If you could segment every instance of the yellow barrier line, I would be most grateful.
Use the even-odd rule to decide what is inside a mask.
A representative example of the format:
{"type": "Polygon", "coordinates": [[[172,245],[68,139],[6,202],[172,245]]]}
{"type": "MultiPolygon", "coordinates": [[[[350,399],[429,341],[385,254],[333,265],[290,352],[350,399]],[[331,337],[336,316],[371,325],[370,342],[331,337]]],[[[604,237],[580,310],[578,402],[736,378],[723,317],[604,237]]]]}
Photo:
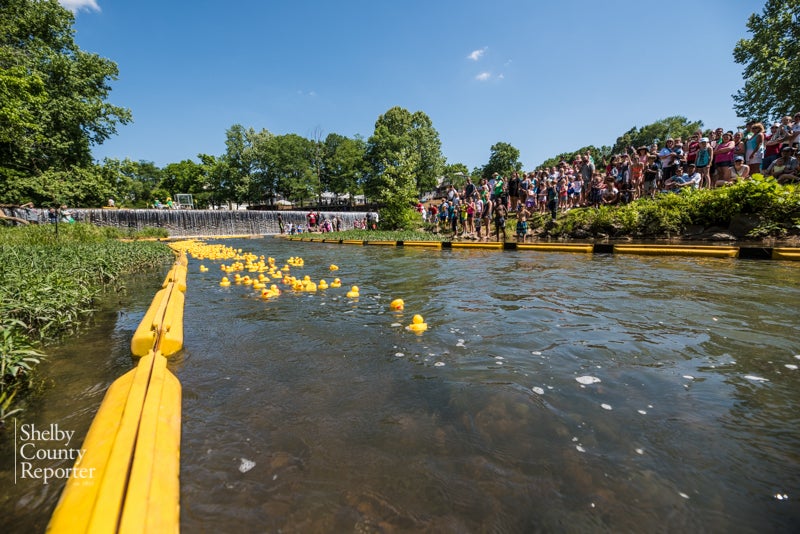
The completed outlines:
{"type": "Polygon", "coordinates": [[[156,317],[163,317],[163,309],[165,309],[169,294],[169,288],[158,290],[155,296],[144,316],[137,328],[131,340],[131,351],[134,356],[141,357],[146,356],[148,352],[154,348],[157,341],[157,332],[153,326],[160,324],[160,320],[156,317]]]}
{"type": "Polygon", "coordinates": [[[416,241],[403,241],[403,246],[419,247],[442,248],[442,242],[416,241]]]}
{"type": "Polygon", "coordinates": [[[132,459],[131,455],[139,428],[139,423],[146,393],[155,360],[155,353],[151,352],[135,367],[133,382],[122,413],[120,423],[108,461],[103,468],[102,478],[89,525],[88,531],[102,533],[116,531],[128,481],[128,475],[132,459]]]}
{"type": "Polygon", "coordinates": [[[178,529],[179,521],[179,456],[180,434],[180,383],[166,368],[166,359],[156,352],[152,375],[145,399],[137,437],[130,477],[118,532],[165,532],[178,529]]]}
{"type": "Polygon", "coordinates": [[[346,244],[363,245],[365,241],[361,240],[342,240],[341,242],[342,244],[346,244]]]}
{"type": "Polygon", "coordinates": [[[74,464],[73,473],[92,473],[89,477],[74,476],[69,479],[48,525],[48,532],[158,532],[179,530],[179,478],[181,395],[180,381],[166,369],[166,358],[157,349],[163,345],[169,354],[181,350],[183,342],[183,317],[185,278],[188,262],[185,251],[181,251],[161,290],[157,292],[131,342],[131,351],[137,355],[149,348],[141,357],[136,368],[124,374],[109,387],[84,441],[82,455],[74,464]]]}
{"type": "Polygon", "coordinates": [[[81,474],[81,478],[71,477],[68,480],[50,520],[47,531],[56,533],[65,532],[83,532],[87,531],[99,492],[103,475],[111,454],[122,420],[121,415],[125,407],[137,370],[131,370],[115,381],[109,387],[82,445],[83,456],[74,463],[73,472],[81,474]]]}
{"type": "Polygon", "coordinates": [[[800,248],[781,247],[777,247],[772,249],[772,259],[779,260],[800,261],[800,248]]]}
{"type": "Polygon", "coordinates": [[[550,244],[546,243],[538,244],[533,243],[529,244],[520,243],[516,245],[517,250],[536,250],[548,252],[565,252],[588,253],[592,253],[594,249],[593,244],[550,244]]]}
{"type": "Polygon", "coordinates": [[[395,241],[365,241],[364,244],[370,246],[397,246],[397,242],[395,241]]]}
{"type": "Polygon", "coordinates": [[[642,254],[643,255],[678,255],[708,257],[736,257],[739,251],[738,247],[734,247],[722,246],[718,247],[710,246],[646,245],[614,245],[614,253],[642,254]]]}
{"type": "Polygon", "coordinates": [[[463,248],[486,249],[501,249],[505,246],[503,242],[474,243],[473,243],[452,242],[451,245],[452,248],[463,248]]]}
{"type": "Polygon", "coordinates": [[[167,299],[161,323],[159,327],[159,335],[156,341],[155,349],[159,351],[165,357],[170,356],[180,351],[183,346],[183,318],[185,298],[184,294],[178,290],[173,290],[167,299]]]}

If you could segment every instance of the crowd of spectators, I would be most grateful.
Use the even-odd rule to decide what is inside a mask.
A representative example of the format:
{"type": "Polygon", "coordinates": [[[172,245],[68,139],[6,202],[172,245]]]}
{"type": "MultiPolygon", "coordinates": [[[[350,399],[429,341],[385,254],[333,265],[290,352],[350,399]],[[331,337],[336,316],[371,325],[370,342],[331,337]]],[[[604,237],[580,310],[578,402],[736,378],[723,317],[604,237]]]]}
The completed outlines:
{"type": "Polygon", "coordinates": [[[445,198],[425,209],[421,204],[417,207],[424,218],[440,231],[450,231],[455,235],[482,240],[504,233],[505,218],[509,212],[517,216],[517,240],[524,240],[527,233],[527,219],[533,212],[549,213],[553,221],[560,212],[579,207],[619,204],[662,193],[675,193],[687,188],[717,188],[750,178],[757,173],[775,177],[780,184],[800,182],[797,153],[800,140],[800,112],[770,126],[768,132],[760,122],[747,123],[744,131],[725,131],[721,128],[705,132],[699,129],[685,140],[680,137],[666,139],[662,147],[655,141],[649,146],[632,147],[598,164],[590,151],[575,155],[571,162],[562,161],[557,165],[522,174],[514,172],[507,180],[497,173],[475,185],[469,178],[463,188],[448,187],[445,198]]]}

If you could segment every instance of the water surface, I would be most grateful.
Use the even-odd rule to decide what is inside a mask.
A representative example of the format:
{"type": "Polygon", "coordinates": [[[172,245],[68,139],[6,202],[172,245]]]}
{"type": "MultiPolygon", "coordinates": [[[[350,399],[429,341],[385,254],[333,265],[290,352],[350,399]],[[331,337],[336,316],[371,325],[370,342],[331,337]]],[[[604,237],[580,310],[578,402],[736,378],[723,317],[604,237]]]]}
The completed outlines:
{"type": "MultiPolygon", "coordinates": [[[[334,262],[345,285],[359,285],[362,296],[356,301],[344,297],[347,287],[314,293],[291,293],[265,302],[244,286],[219,287],[219,262],[191,260],[185,312],[186,349],[171,366],[184,387],[181,464],[181,524],[183,531],[377,532],[395,530],[413,532],[793,531],[800,522],[800,349],[797,342],[800,277],[797,264],[718,259],[388,248],[286,242],[270,239],[223,242],[283,262],[290,256],[303,256],[306,265],[292,274],[332,279],[328,266],[334,262]],[[414,313],[422,313],[430,329],[420,336],[405,329],[414,313]],[[396,297],[405,299],[405,312],[390,312],[387,304],[396,297]],[[200,274],[200,262],[212,269],[200,274]]],[[[40,419],[59,417],[83,433],[110,377],[90,379],[61,415],[49,407],[40,419]]],[[[14,515],[47,518],[55,503],[52,491],[16,486],[2,505],[14,515]]],[[[139,311],[121,311],[111,332],[127,341],[147,304],[139,311]]],[[[125,353],[92,347],[112,376],[131,364],[125,353]]],[[[104,345],[107,338],[88,335],[80,343],[104,345]]]]}

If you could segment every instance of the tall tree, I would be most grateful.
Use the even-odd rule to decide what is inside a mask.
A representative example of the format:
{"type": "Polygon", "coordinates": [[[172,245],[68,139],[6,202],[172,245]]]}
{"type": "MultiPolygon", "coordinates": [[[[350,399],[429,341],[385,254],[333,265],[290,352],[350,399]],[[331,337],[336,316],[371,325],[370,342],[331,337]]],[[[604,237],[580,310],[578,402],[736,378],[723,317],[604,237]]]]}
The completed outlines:
{"type": "Polygon", "coordinates": [[[270,162],[269,175],[277,193],[290,200],[303,201],[315,196],[315,185],[316,179],[313,166],[314,143],[310,140],[296,134],[287,134],[273,137],[269,143],[268,157],[270,162]]]}
{"type": "Polygon", "coordinates": [[[255,135],[255,130],[251,128],[246,130],[241,124],[233,124],[226,132],[226,151],[222,158],[225,164],[224,169],[226,173],[222,185],[225,192],[225,200],[232,201],[238,205],[249,201],[253,201],[251,184],[253,163],[252,146],[252,140],[255,135]]]}
{"type": "Polygon", "coordinates": [[[519,172],[522,168],[522,163],[519,161],[520,151],[516,148],[508,143],[502,142],[497,142],[491,148],[491,153],[488,163],[483,167],[482,176],[488,179],[495,171],[502,176],[507,177],[514,171],[519,172]]]}
{"type": "Polygon", "coordinates": [[[441,144],[438,133],[433,127],[431,119],[423,112],[419,111],[412,113],[402,107],[393,107],[377,119],[373,135],[368,139],[366,158],[371,170],[365,182],[365,193],[372,198],[379,198],[383,184],[383,173],[389,168],[397,169],[402,166],[414,165],[408,169],[414,178],[417,192],[421,193],[435,189],[438,178],[441,174],[445,160],[441,153],[441,144]],[[417,156],[412,158],[408,154],[412,152],[417,156]]]}
{"type": "Polygon", "coordinates": [[[322,188],[336,195],[349,194],[351,199],[362,191],[362,184],[367,170],[365,161],[366,143],[361,137],[349,138],[331,132],[324,141],[324,149],[322,179],[322,188]]]}
{"type": "Polygon", "coordinates": [[[446,164],[443,171],[443,180],[442,185],[454,185],[460,188],[466,183],[466,178],[471,176],[468,167],[462,163],[446,164]]]}
{"type": "Polygon", "coordinates": [[[746,25],[753,38],[739,40],[733,51],[734,60],[744,66],[743,76],[745,80],[744,87],[733,95],[735,111],[741,118],[765,121],[770,121],[786,114],[800,111],[800,0],[767,0],[761,15],[752,13],[746,25]]]}
{"type": "MultiPolygon", "coordinates": [[[[116,126],[131,121],[130,111],[106,102],[111,89],[109,83],[118,77],[117,65],[109,60],[81,50],[74,42],[74,16],[55,0],[3,0],[0,4],[0,89],[3,97],[0,112],[9,104],[17,107],[18,112],[10,122],[0,121],[0,173],[11,177],[13,171],[32,177],[47,170],[67,171],[75,167],[91,166],[91,147],[101,143],[116,133],[116,126]]],[[[79,179],[83,174],[77,172],[75,178],[79,179]]]]}
{"type": "Polygon", "coordinates": [[[420,155],[410,150],[401,150],[393,164],[385,167],[382,176],[382,186],[377,200],[383,205],[380,222],[382,228],[393,230],[410,228],[417,215],[412,206],[416,203],[417,195],[417,182],[413,173],[413,169],[418,168],[420,155]]]}
{"type": "Polygon", "coordinates": [[[678,116],[671,116],[647,125],[641,128],[633,127],[618,138],[611,151],[612,155],[624,152],[631,147],[648,146],[655,142],[662,143],[668,138],[683,137],[681,138],[686,139],[698,129],[702,129],[703,123],[699,121],[690,122],[686,117],[678,116]]]}

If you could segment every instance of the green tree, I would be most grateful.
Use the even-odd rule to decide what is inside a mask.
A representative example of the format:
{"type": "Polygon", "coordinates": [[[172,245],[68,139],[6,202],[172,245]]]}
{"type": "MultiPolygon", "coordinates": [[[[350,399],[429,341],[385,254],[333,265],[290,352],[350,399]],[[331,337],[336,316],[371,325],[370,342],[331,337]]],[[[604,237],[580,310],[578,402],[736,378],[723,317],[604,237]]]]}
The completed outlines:
{"type": "MultiPolygon", "coordinates": [[[[116,126],[131,121],[130,110],[109,104],[106,100],[111,90],[109,83],[117,78],[118,72],[116,64],[100,56],[82,51],[74,42],[74,16],[54,0],[3,0],[0,5],[0,84],[3,95],[0,113],[11,119],[0,127],[0,174],[7,179],[17,179],[21,176],[35,176],[47,170],[62,171],[91,166],[91,147],[101,143],[116,133],[116,126]],[[18,111],[10,116],[6,110],[10,105],[18,111]]],[[[90,176],[85,173],[64,174],[68,181],[90,176]]]]}
{"type": "Polygon", "coordinates": [[[523,164],[519,161],[520,151],[508,143],[502,142],[497,142],[491,148],[491,152],[489,160],[482,170],[482,177],[489,179],[496,171],[500,176],[509,177],[513,171],[520,172],[523,164]]]}
{"type": "Polygon", "coordinates": [[[443,170],[442,186],[453,184],[458,188],[462,187],[466,182],[466,178],[471,176],[469,171],[466,165],[462,163],[446,164],[443,170]]]}
{"type": "Polygon", "coordinates": [[[251,132],[248,136],[249,141],[248,156],[251,163],[250,198],[253,203],[262,204],[268,201],[273,203],[276,193],[276,176],[270,172],[272,167],[272,143],[275,136],[266,129],[257,132],[251,132]]]}
{"type": "Polygon", "coordinates": [[[413,207],[418,197],[417,192],[417,182],[413,173],[413,169],[418,168],[420,156],[416,153],[409,150],[402,150],[396,157],[394,164],[384,166],[382,177],[382,187],[377,198],[383,207],[380,211],[380,222],[381,228],[391,230],[406,229],[412,227],[412,221],[417,218],[416,212],[413,207]]]}
{"type": "Polygon", "coordinates": [[[205,177],[205,182],[203,186],[204,194],[203,202],[211,208],[221,206],[231,200],[227,195],[228,189],[226,185],[226,181],[229,174],[226,163],[223,158],[218,158],[212,155],[204,154],[199,154],[198,157],[201,162],[205,177]]]}
{"type": "Polygon", "coordinates": [[[663,144],[666,139],[680,137],[686,139],[697,130],[702,128],[703,124],[702,121],[690,122],[687,118],[680,116],[672,116],[647,125],[641,128],[633,127],[617,139],[611,150],[611,154],[617,154],[625,152],[630,147],[649,146],[655,142],[663,144]]]}
{"type": "Polygon", "coordinates": [[[735,111],[741,118],[765,121],[770,121],[788,113],[792,113],[800,110],[800,0],[767,0],[761,15],[753,13],[747,23],[747,28],[752,35],[751,39],[740,39],[734,48],[733,56],[736,63],[744,65],[743,76],[745,83],[743,88],[733,95],[735,111]]]}
{"type": "Polygon", "coordinates": [[[590,153],[595,163],[598,164],[607,156],[612,153],[611,147],[603,146],[599,148],[590,145],[571,152],[563,153],[548,159],[541,163],[539,167],[540,168],[556,166],[562,161],[573,162],[577,155],[584,156],[588,150],[590,153]]]}
{"type": "Polygon", "coordinates": [[[323,144],[322,187],[326,190],[336,195],[349,194],[351,199],[362,191],[362,184],[367,171],[365,157],[367,144],[361,137],[349,138],[332,132],[326,138],[323,144]]]}
{"type": "Polygon", "coordinates": [[[373,135],[368,139],[366,157],[370,170],[364,185],[365,194],[372,198],[379,198],[384,185],[383,174],[391,166],[394,172],[399,172],[413,176],[415,180],[415,186],[419,194],[435,189],[443,168],[445,160],[441,153],[441,144],[438,133],[433,127],[431,119],[423,112],[419,111],[412,113],[402,107],[393,107],[377,119],[373,135]],[[407,169],[399,169],[400,165],[415,165],[407,169]],[[407,155],[413,151],[417,156],[412,158],[407,155]]]}
{"type": "Polygon", "coordinates": [[[316,177],[312,163],[315,147],[312,141],[296,134],[287,134],[273,137],[268,142],[266,158],[269,163],[267,174],[269,182],[274,184],[274,190],[285,198],[294,201],[303,201],[316,196],[316,177]]]}
{"type": "Polygon", "coordinates": [[[191,160],[185,160],[178,163],[171,163],[164,167],[161,172],[161,182],[160,187],[175,194],[186,193],[196,196],[203,193],[206,182],[206,175],[204,166],[191,160]]]}
{"type": "Polygon", "coordinates": [[[225,165],[219,169],[225,173],[221,183],[226,201],[231,201],[239,205],[253,199],[251,185],[253,156],[251,148],[255,131],[251,128],[247,131],[241,124],[233,124],[226,132],[226,153],[221,157],[225,165]]]}

